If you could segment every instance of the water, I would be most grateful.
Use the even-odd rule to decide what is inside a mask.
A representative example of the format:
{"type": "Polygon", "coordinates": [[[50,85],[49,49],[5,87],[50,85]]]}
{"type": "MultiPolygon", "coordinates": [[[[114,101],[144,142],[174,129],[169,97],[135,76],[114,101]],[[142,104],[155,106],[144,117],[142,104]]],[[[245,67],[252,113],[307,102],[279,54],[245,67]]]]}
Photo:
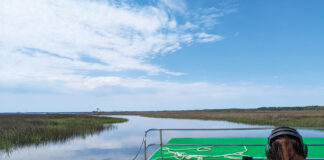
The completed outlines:
{"type": "MultiPolygon", "coordinates": [[[[30,146],[17,149],[10,153],[10,156],[6,155],[0,155],[1,160],[59,160],[131,160],[136,153],[143,139],[144,131],[150,128],[214,128],[257,127],[264,127],[266,126],[261,126],[241,124],[222,121],[194,120],[170,119],[154,118],[150,118],[135,116],[116,116],[119,117],[124,117],[130,120],[128,122],[115,125],[115,129],[111,130],[106,130],[96,135],[89,136],[71,139],[65,142],[54,144],[50,144],[39,146],[30,146]]],[[[192,132],[176,131],[171,131],[163,133],[163,139],[164,143],[173,137],[267,137],[271,130],[261,130],[259,131],[216,131],[196,131],[192,132]]],[[[318,137],[323,137],[323,132],[311,130],[301,130],[300,132],[303,136],[318,137]]],[[[151,132],[148,136],[148,143],[159,143],[159,137],[157,132],[151,132]]],[[[150,153],[151,153],[157,148],[151,148],[150,153]]],[[[143,154],[138,158],[139,159],[143,159],[143,154]]]]}

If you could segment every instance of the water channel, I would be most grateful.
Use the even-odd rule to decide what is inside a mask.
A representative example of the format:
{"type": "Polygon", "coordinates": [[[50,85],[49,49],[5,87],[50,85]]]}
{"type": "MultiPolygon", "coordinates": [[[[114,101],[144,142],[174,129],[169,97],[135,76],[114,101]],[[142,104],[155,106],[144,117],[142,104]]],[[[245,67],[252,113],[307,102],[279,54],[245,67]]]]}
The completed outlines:
{"type": "MultiPolygon", "coordinates": [[[[16,149],[8,154],[0,154],[0,159],[3,160],[70,160],[131,160],[138,150],[143,138],[144,131],[150,128],[224,128],[265,127],[267,126],[252,125],[242,124],[223,121],[201,120],[170,119],[156,118],[151,118],[136,116],[114,116],[117,117],[123,117],[129,119],[129,121],[125,123],[115,124],[113,130],[104,130],[98,134],[75,138],[69,140],[64,142],[56,143],[49,143],[45,145],[35,146],[29,146],[16,149]]],[[[260,130],[256,131],[178,131],[167,131],[163,133],[163,142],[166,143],[170,138],[177,137],[267,137],[271,130],[260,130]]],[[[300,130],[300,132],[303,136],[310,137],[322,137],[324,132],[312,130],[300,130]]],[[[148,143],[159,143],[159,137],[158,132],[151,132],[148,136],[148,143]]],[[[143,151],[138,158],[139,160],[143,159],[143,151]]],[[[153,153],[156,147],[149,150],[149,153],[153,153]]]]}

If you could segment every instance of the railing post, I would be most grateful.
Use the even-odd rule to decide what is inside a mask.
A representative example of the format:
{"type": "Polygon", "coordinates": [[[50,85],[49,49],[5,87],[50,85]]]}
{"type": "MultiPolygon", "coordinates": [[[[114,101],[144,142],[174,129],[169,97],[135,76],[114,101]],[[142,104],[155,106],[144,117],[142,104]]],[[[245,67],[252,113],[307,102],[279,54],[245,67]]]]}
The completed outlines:
{"type": "Polygon", "coordinates": [[[162,129],[159,129],[160,135],[160,144],[161,156],[161,160],[163,160],[163,147],[162,134],[162,129]]]}
{"type": "Polygon", "coordinates": [[[147,144],[146,140],[147,136],[147,131],[145,131],[144,138],[144,159],[147,160],[147,144]]]}

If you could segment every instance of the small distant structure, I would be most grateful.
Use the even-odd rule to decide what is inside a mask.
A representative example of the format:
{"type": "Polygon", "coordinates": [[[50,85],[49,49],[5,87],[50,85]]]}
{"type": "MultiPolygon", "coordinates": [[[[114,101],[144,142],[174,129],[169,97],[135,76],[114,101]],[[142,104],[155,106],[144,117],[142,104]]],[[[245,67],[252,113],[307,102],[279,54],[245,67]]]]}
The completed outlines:
{"type": "Polygon", "coordinates": [[[93,113],[99,113],[104,111],[100,111],[102,110],[98,107],[97,106],[96,110],[93,111],[93,113]]]}

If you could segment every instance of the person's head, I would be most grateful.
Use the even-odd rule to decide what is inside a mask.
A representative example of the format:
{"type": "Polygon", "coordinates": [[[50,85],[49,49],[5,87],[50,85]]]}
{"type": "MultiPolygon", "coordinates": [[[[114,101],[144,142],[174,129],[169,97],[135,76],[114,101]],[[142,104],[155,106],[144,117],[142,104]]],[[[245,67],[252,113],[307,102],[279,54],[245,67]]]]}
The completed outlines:
{"type": "Polygon", "coordinates": [[[269,160],[304,160],[307,156],[307,147],[303,142],[302,137],[294,128],[286,127],[276,127],[271,133],[268,139],[268,145],[266,148],[266,155],[269,160]]]}

